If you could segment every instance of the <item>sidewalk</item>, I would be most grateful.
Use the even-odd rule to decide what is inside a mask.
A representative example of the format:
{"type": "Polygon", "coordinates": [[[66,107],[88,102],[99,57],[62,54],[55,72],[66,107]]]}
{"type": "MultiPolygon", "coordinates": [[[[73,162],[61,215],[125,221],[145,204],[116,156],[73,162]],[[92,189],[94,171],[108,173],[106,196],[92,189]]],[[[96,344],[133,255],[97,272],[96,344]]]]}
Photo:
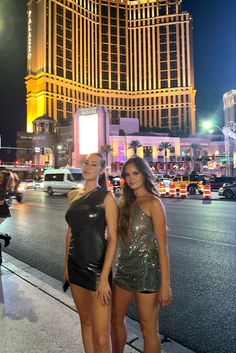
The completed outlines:
{"type": "MultiPolygon", "coordinates": [[[[16,259],[3,252],[3,263],[0,269],[0,328],[1,336],[0,349],[1,353],[76,353],[84,353],[80,329],[79,318],[69,291],[63,294],[61,282],[16,259]]],[[[143,344],[138,323],[128,318],[127,317],[128,333],[128,338],[124,353],[135,353],[143,351],[143,344]]],[[[162,353],[195,353],[172,341],[162,344],[162,353]]]]}

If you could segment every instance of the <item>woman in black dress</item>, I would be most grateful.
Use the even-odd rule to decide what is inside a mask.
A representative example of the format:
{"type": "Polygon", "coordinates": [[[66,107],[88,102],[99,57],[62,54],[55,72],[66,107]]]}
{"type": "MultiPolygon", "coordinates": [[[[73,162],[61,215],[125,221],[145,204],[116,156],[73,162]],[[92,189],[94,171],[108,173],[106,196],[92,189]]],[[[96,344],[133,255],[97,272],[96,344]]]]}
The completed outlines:
{"type": "Polygon", "coordinates": [[[11,186],[9,183],[9,172],[4,170],[5,171],[0,171],[0,224],[6,218],[11,216],[10,213],[9,208],[6,203],[7,193],[11,186]]]}
{"type": "Polygon", "coordinates": [[[70,206],[66,214],[66,220],[69,226],[67,233],[65,267],[64,279],[69,281],[72,294],[78,312],[80,317],[82,335],[84,347],[86,353],[111,353],[110,340],[111,293],[111,282],[112,278],[111,269],[116,250],[117,240],[117,236],[118,208],[114,197],[112,193],[108,192],[106,188],[99,185],[99,178],[102,173],[105,166],[105,157],[99,153],[93,153],[86,158],[84,163],[82,172],[85,183],[83,188],[78,190],[72,191],[68,196],[70,206]]]}
{"type": "MultiPolygon", "coordinates": [[[[9,177],[10,173],[7,171],[0,171],[0,225],[7,217],[11,217],[11,216],[8,205],[7,206],[6,200],[8,188],[12,187],[11,186],[11,184],[9,181],[9,177]]],[[[7,234],[0,233],[0,240],[4,240],[4,245],[5,247],[9,245],[11,237],[7,234]]],[[[1,246],[1,242],[0,244],[0,267],[1,265],[2,261],[1,246]]]]}

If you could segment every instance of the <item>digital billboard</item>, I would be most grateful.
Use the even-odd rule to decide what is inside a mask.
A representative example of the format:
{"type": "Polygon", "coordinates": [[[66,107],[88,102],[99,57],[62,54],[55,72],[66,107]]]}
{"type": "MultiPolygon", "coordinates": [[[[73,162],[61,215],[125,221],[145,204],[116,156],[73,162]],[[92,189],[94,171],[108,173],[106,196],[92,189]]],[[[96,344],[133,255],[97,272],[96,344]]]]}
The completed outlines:
{"type": "Polygon", "coordinates": [[[83,115],[79,115],[79,130],[78,128],[79,137],[78,141],[79,145],[79,154],[84,155],[95,152],[98,152],[98,137],[99,139],[98,133],[99,135],[98,126],[98,114],[96,113],[97,114],[83,115]]]}

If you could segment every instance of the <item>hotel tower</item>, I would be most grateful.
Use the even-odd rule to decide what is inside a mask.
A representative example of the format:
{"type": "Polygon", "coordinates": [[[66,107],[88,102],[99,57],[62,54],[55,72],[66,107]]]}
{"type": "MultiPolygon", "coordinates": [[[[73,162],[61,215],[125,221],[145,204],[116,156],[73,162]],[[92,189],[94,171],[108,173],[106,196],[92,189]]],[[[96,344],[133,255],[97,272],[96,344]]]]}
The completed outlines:
{"type": "Polygon", "coordinates": [[[119,124],[119,117],[138,118],[142,127],[150,127],[168,128],[174,132],[195,133],[195,98],[192,43],[192,20],[190,14],[181,10],[181,0],[28,0],[27,69],[26,83],[27,91],[27,131],[32,132],[32,120],[45,114],[57,121],[64,118],[71,119],[78,108],[86,108],[102,105],[108,108],[111,123],[119,124]]]}

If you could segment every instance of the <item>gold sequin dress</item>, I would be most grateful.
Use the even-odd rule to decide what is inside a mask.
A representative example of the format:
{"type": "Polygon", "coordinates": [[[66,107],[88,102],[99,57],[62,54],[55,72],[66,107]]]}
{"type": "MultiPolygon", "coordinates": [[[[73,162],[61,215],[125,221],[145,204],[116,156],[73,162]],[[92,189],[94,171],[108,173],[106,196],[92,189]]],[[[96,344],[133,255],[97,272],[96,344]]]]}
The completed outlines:
{"type": "Polygon", "coordinates": [[[159,290],[160,274],[158,254],[158,245],[155,234],[151,217],[144,213],[136,201],[131,212],[129,231],[129,238],[127,242],[124,242],[120,237],[119,241],[119,245],[116,274],[114,280],[117,285],[126,290],[142,292],[154,292],[159,290]]]}

